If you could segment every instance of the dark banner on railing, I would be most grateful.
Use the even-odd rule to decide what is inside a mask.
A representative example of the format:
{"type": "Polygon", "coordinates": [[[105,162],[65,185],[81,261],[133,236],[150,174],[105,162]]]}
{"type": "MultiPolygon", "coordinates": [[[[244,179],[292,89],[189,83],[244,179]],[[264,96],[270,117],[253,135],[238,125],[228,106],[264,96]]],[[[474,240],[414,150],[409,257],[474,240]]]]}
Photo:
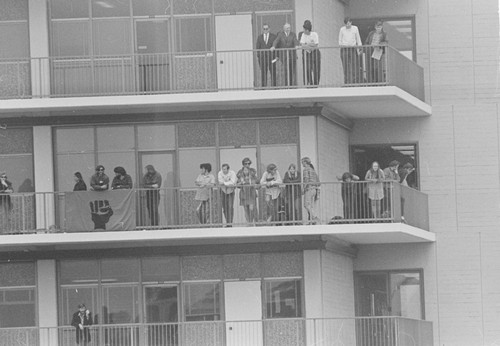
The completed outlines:
{"type": "Polygon", "coordinates": [[[68,232],[73,232],[99,230],[119,231],[128,230],[132,230],[136,227],[135,208],[135,195],[133,190],[114,190],[97,192],[91,191],[85,192],[71,192],[66,194],[66,223],[68,232]]]}

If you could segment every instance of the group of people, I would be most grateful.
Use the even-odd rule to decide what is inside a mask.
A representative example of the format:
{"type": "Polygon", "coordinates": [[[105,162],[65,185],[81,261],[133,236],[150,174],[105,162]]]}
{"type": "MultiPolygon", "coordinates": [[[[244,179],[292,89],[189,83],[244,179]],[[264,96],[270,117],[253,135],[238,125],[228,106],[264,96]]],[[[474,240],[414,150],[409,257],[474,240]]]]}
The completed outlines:
{"type": "Polygon", "coordinates": [[[267,166],[265,171],[260,178],[255,168],[251,167],[252,162],[249,157],[242,160],[242,168],[237,172],[233,171],[227,163],[223,164],[217,176],[217,181],[211,172],[212,168],[210,163],[204,163],[199,166],[201,171],[194,183],[198,187],[195,198],[199,203],[196,211],[200,224],[210,223],[212,214],[211,204],[213,200],[213,187],[218,184],[220,192],[220,198],[222,210],[227,226],[231,228],[234,218],[234,202],[236,189],[239,189],[239,204],[243,207],[246,223],[255,224],[259,219],[257,201],[259,190],[263,189],[266,206],[265,220],[269,222],[286,221],[293,221],[297,222],[302,220],[302,196],[304,196],[304,206],[308,213],[308,219],[312,224],[319,221],[315,205],[319,195],[319,178],[309,157],[305,157],[301,160],[303,168],[302,177],[295,164],[290,164],[283,178],[279,172],[276,165],[272,163],[267,166]]]}
{"type": "MultiPolygon", "coordinates": [[[[262,32],[258,37],[256,42],[257,58],[261,73],[261,87],[267,87],[269,73],[272,86],[277,87],[277,75],[276,64],[280,59],[283,71],[284,86],[292,86],[297,84],[296,73],[297,48],[302,50],[302,60],[304,75],[304,85],[317,86],[320,80],[321,64],[321,53],[319,49],[319,38],[318,33],[312,30],[312,24],[310,20],[304,20],[303,31],[299,32],[298,36],[292,31],[290,23],[284,23],[283,30],[276,34],[271,33],[269,24],[263,23],[262,32]]],[[[340,29],[338,41],[340,48],[340,56],[343,68],[345,84],[361,83],[364,78],[362,70],[361,56],[364,51],[360,48],[363,44],[361,40],[358,27],[352,24],[352,19],[347,16],[344,20],[344,26],[340,29]]],[[[367,57],[366,64],[366,83],[378,83],[384,81],[383,63],[384,47],[388,43],[386,34],[383,29],[383,22],[379,19],[374,25],[374,29],[368,35],[364,45],[371,46],[364,50],[367,57]]]]}
{"type": "MultiPolygon", "coordinates": [[[[147,165],[145,168],[146,171],[142,178],[141,187],[145,189],[146,206],[151,226],[159,226],[159,214],[158,209],[160,198],[160,190],[162,182],[162,177],[160,173],[156,171],[153,165],[147,165]]],[[[123,167],[119,166],[114,168],[115,177],[113,179],[110,186],[110,179],[105,173],[105,167],[102,165],[98,165],[95,170],[95,172],[90,179],[90,191],[102,191],[124,189],[133,189],[133,184],[132,179],[123,167]]],[[[75,172],[74,175],[75,183],[73,191],[87,191],[87,186],[80,172],[75,172]]]]}

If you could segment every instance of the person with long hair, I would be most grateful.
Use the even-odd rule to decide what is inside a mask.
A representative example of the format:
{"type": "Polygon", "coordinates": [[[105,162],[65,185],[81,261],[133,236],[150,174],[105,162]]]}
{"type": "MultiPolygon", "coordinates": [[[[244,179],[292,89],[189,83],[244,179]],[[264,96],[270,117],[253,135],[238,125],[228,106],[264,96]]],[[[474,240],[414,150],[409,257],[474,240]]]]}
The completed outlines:
{"type": "Polygon", "coordinates": [[[310,20],[306,20],[303,25],[304,30],[300,36],[300,44],[303,51],[303,60],[304,72],[306,76],[304,83],[307,85],[319,85],[320,74],[321,60],[320,52],[318,48],[319,42],[318,34],[312,30],[312,24],[310,20]]]}
{"type": "Polygon", "coordinates": [[[258,186],[256,185],[259,182],[256,170],[250,167],[252,161],[248,158],[244,158],[242,161],[243,168],[238,171],[237,176],[237,185],[240,189],[240,204],[244,209],[246,221],[251,224],[256,222],[258,219],[257,214],[257,190],[258,186]]]}
{"type": "Polygon", "coordinates": [[[85,191],[87,190],[87,186],[83,179],[82,174],[79,172],[75,172],[74,175],[75,184],[73,190],[74,191],[85,191]]]}
{"type": "Polygon", "coordinates": [[[201,163],[200,168],[201,172],[195,180],[195,184],[198,188],[196,193],[195,200],[200,202],[196,210],[196,213],[201,224],[205,224],[209,222],[211,218],[211,208],[210,208],[212,197],[212,188],[215,184],[215,177],[211,172],[212,168],[210,163],[201,163]]]}
{"type": "Polygon", "coordinates": [[[315,224],[319,223],[319,219],[317,215],[316,206],[316,202],[319,198],[319,178],[309,157],[304,157],[301,161],[303,168],[303,174],[302,172],[303,182],[304,206],[308,213],[308,219],[311,224],[315,224]]]}
{"type": "Polygon", "coordinates": [[[370,201],[372,217],[377,219],[381,217],[381,202],[384,197],[384,193],[383,182],[385,178],[384,172],[380,169],[378,161],[373,161],[371,168],[367,172],[365,176],[365,180],[368,181],[368,198],[370,201]]]}
{"type": "Polygon", "coordinates": [[[278,215],[279,209],[281,189],[282,180],[280,175],[275,164],[271,163],[267,167],[260,181],[261,186],[265,189],[265,199],[267,207],[266,210],[267,218],[267,222],[272,222],[279,221],[278,215]]]}
{"type": "Polygon", "coordinates": [[[301,212],[302,208],[301,203],[301,175],[294,163],[291,163],[289,166],[287,171],[284,176],[283,181],[285,184],[285,215],[286,221],[297,221],[302,219],[301,212]]]}

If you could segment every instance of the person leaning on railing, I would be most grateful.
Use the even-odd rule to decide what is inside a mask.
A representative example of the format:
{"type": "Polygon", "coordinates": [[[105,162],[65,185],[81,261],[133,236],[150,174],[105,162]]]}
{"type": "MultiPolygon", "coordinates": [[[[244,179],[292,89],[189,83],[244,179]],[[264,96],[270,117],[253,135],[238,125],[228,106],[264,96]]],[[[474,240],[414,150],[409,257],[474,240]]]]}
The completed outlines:
{"type": "Polygon", "coordinates": [[[195,184],[198,188],[194,199],[200,203],[196,209],[196,213],[201,224],[205,224],[210,221],[211,211],[212,188],[215,184],[215,178],[211,171],[211,163],[201,163],[200,168],[201,172],[195,180],[195,184]]]}
{"type": "Polygon", "coordinates": [[[276,165],[271,163],[267,167],[260,181],[261,186],[265,189],[265,199],[267,207],[266,210],[267,218],[267,222],[272,222],[279,221],[278,214],[280,206],[280,200],[281,188],[282,180],[280,174],[277,169],[276,165]]]}
{"type": "Polygon", "coordinates": [[[400,177],[398,171],[399,166],[400,162],[396,160],[392,160],[389,164],[390,165],[383,170],[385,177],[386,183],[384,183],[384,196],[383,215],[387,217],[391,217],[391,210],[392,200],[391,202],[392,194],[392,184],[400,182],[400,177]]]}
{"type": "Polygon", "coordinates": [[[383,181],[385,180],[384,172],[380,169],[378,161],[373,161],[371,168],[367,172],[365,176],[365,180],[368,181],[368,199],[370,200],[372,216],[374,218],[381,218],[381,201],[384,197],[383,181]]]}
{"type": "Polygon", "coordinates": [[[259,179],[258,178],[257,171],[249,166],[252,164],[251,160],[247,157],[242,160],[243,168],[238,171],[237,176],[237,185],[240,189],[240,204],[244,209],[246,221],[251,224],[258,221],[257,204],[257,191],[259,179]]]}
{"type": "Polygon", "coordinates": [[[87,186],[83,179],[83,178],[80,172],[75,172],[74,175],[75,184],[73,190],[74,191],[85,191],[87,190],[87,186]]]}
{"type": "Polygon", "coordinates": [[[298,221],[302,219],[301,210],[302,212],[301,199],[302,195],[301,190],[301,183],[302,181],[300,171],[298,171],[296,165],[292,163],[289,166],[288,170],[285,174],[283,181],[286,185],[285,186],[285,217],[286,221],[298,221]]]}
{"type": "Polygon", "coordinates": [[[341,176],[337,176],[337,180],[342,181],[341,191],[341,195],[343,203],[343,209],[344,219],[355,219],[359,217],[357,208],[356,207],[356,202],[358,194],[358,188],[359,184],[353,183],[355,181],[359,181],[359,177],[349,172],[345,172],[341,176]]]}
{"type": "Polygon", "coordinates": [[[303,51],[302,50],[303,69],[306,77],[303,84],[310,85],[319,85],[321,65],[321,57],[320,52],[318,48],[319,44],[319,38],[317,33],[312,31],[312,24],[310,20],[306,20],[303,25],[304,31],[299,34],[299,41],[303,51]]]}
{"type": "Polygon", "coordinates": [[[90,182],[91,190],[96,191],[105,191],[109,189],[109,177],[104,173],[105,169],[103,165],[98,165],[96,168],[96,172],[91,178],[90,182]]]}
{"type": "Polygon", "coordinates": [[[146,205],[151,226],[158,226],[159,222],[159,215],[158,210],[160,198],[160,194],[159,190],[161,187],[162,181],[162,177],[160,173],[156,171],[153,165],[147,165],[145,168],[146,172],[142,180],[142,187],[147,189],[145,194],[146,198],[146,205]]]}
{"type": "Polygon", "coordinates": [[[220,190],[222,209],[228,227],[232,227],[233,220],[234,214],[234,206],[235,188],[237,181],[236,173],[232,170],[230,168],[229,164],[225,163],[221,166],[222,170],[218,172],[218,181],[220,188],[220,190]]]}
{"type": "Polygon", "coordinates": [[[133,188],[133,184],[131,176],[127,174],[125,169],[119,166],[114,168],[115,176],[113,179],[111,187],[112,190],[121,189],[131,189],[133,188]]]}
{"type": "Polygon", "coordinates": [[[78,304],[78,311],[73,314],[72,319],[71,326],[75,327],[76,335],[76,344],[80,346],[80,344],[85,346],[89,345],[91,341],[91,337],[89,328],[93,323],[92,317],[90,311],[86,308],[85,304],[78,304]]]}
{"type": "Polygon", "coordinates": [[[308,211],[308,219],[311,224],[315,224],[319,223],[319,219],[317,215],[316,206],[316,202],[319,198],[319,178],[309,157],[305,157],[300,160],[303,166],[303,170],[302,174],[303,180],[304,208],[308,211]]]}
{"type": "Polygon", "coordinates": [[[1,227],[4,231],[9,228],[10,220],[10,213],[12,209],[12,204],[10,195],[13,191],[12,183],[8,179],[7,181],[7,176],[5,172],[1,172],[0,175],[0,206],[3,213],[2,219],[2,223],[1,227]]]}

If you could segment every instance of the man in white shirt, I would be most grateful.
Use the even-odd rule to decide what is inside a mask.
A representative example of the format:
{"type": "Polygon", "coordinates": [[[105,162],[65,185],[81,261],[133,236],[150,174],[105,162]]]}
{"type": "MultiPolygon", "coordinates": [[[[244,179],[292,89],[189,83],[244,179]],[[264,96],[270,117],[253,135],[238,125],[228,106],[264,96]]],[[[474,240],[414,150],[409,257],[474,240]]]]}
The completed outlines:
{"type": "Polygon", "coordinates": [[[218,174],[218,182],[220,187],[221,195],[222,208],[225,219],[226,219],[227,227],[232,227],[233,218],[234,214],[234,203],[235,189],[237,178],[236,173],[230,169],[229,165],[225,163],[222,166],[222,170],[218,174]]]}
{"type": "Polygon", "coordinates": [[[344,84],[360,83],[362,79],[362,74],[360,68],[360,61],[359,56],[361,49],[356,47],[362,45],[359,33],[357,26],[352,25],[352,21],[348,16],[344,20],[345,25],[340,29],[339,36],[340,53],[344,72],[344,84]]]}

